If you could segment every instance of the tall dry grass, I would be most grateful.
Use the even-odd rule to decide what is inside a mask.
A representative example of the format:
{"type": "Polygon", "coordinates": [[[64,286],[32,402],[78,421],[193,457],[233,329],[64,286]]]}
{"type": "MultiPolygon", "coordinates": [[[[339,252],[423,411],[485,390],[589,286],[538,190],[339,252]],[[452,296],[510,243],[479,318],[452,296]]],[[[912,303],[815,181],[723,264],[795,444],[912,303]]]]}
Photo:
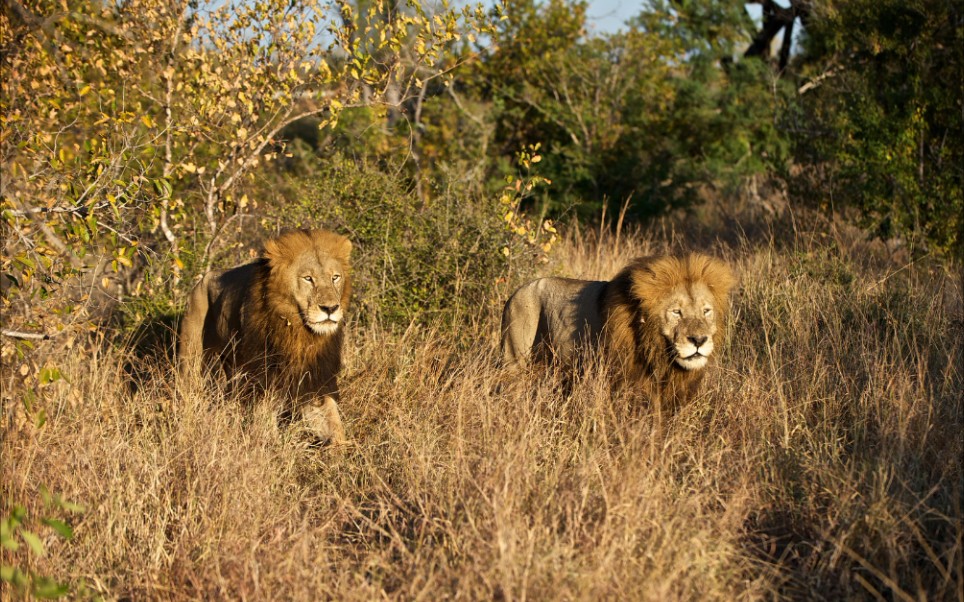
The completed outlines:
{"type": "Polygon", "coordinates": [[[341,405],[353,446],[340,451],[309,448],[293,429],[277,429],[268,399],[250,408],[216,388],[199,391],[176,383],[169,363],[134,358],[149,375],[132,388],[124,366],[131,353],[109,345],[58,357],[67,379],[46,386],[33,407],[45,407],[48,421],[38,429],[26,416],[16,359],[4,365],[2,468],[4,516],[21,503],[36,517],[44,514],[39,485],[85,505],[71,541],[48,536],[46,555],[5,551],[3,561],[70,583],[76,592],[119,599],[506,599],[517,600],[962,599],[963,402],[961,281],[949,268],[928,261],[900,262],[847,230],[796,226],[752,241],[744,237],[728,241],[695,232],[608,232],[582,231],[571,236],[547,272],[594,278],[610,277],[632,255],[696,244],[731,260],[741,274],[732,336],[698,399],[661,424],[652,415],[610,395],[606,382],[591,371],[565,398],[551,380],[506,387],[495,354],[500,302],[495,299],[457,331],[416,324],[401,334],[374,327],[351,334],[341,405]]]}

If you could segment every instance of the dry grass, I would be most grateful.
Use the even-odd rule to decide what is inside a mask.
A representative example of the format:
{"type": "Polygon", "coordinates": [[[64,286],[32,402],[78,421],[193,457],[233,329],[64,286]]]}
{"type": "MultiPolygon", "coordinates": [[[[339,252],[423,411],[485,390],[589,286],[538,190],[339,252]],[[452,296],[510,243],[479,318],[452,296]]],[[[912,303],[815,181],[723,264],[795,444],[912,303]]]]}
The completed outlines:
{"type": "MultiPolygon", "coordinates": [[[[48,422],[38,429],[26,419],[17,362],[3,366],[2,512],[22,503],[35,517],[44,514],[39,485],[86,506],[69,543],[49,536],[46,555],[4,551],[4,561],[109,598],[182,600],[197,599],[573,599],[693,600],[876,598],[962,600],[963,337],[960,280],[939,265],[901,263],[842,233],[714,245],[743,275],[732,338],[700,397],[665,424],[609,395],[605,382],[590,373],[565,399],[551,381],[503,387],[494,354],[500,305],[495,301],[457,333],[415,325],[402,335],[377,329],[352,333],[341,405],[354,446],[339,452],[307,448],[294,431],[276,428],[267,401],[247,410],[224,394],[178,391],[169,364],[152,365],[153,376],[132,393],[124,367],[126,353],[103,344],[90,355],[65,355],[59,365],[69,379],[44,387],[35,407],[46,407],[48,422]]],[[[571,237],[552,272],[605,278],[636,253],[673,246],[673,237],[621,233],[618,249],[611,234],[571,237]]]]}

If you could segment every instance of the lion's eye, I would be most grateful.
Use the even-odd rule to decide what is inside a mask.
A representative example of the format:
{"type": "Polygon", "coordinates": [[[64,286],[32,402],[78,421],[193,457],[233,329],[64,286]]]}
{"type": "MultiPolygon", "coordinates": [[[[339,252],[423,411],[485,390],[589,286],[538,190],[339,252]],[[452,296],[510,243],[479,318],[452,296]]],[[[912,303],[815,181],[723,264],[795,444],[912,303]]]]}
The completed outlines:
{"type": "Polygon", "coordinates": [[[339,274],[336,274],[332,275],[332,281],[333,283],[337,283],[341,278],[341,275],[339,274]]]}
{"type": "Polygon", "coordinates": [[[312,276],[308,275],[306,275],[301,278],[310,284],[313,284],[313,280],[312,276]]]}
{"type": "Polygon", "coordinates": [[[712,308],[705,308],[703,312],[705,316],[708,316],[713,313],[713,312],[712,308]]]}
{"type": "Polygon", "coordinates": [[[682,313],[683,313],[681,309],[675,309],[671,311],[671,313],[672,315],[678,317],[682,317],[682,313]]]}

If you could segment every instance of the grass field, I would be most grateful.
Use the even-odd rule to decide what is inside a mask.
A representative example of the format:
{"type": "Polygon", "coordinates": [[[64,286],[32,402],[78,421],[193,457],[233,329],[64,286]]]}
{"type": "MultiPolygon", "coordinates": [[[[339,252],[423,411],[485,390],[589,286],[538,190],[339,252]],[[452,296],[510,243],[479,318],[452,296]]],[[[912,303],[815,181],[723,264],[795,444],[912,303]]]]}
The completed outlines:
{"type": "Polygon", "coordinates": [[[215,389],[185,394],[175,381],[169,361],[134,356],[117,343],[67,352],[53,343],[44,349],[66,378],[48,384],[31,400],[13,357],[3,367],[2,514],[26,507],[22,526],[38,536],[44,555],[25,544],[3,552],[3,564],[66,584],[75,596],[138,600],[238,599],[691,600],[817,599],[964,600],[964,368],[961,278],[951,268],[926,258],[911,262],[850,230],[818,223],[767,228],[728,240],[672,228],[616,233],[571,232],[544,272],[606,279],[634,255],[698,245],[732,262],[741,278],[730,336],[698,399],[664,422],[612,395],[604,379],[591,372],[564,398],[550,380],[503,387],[496,352],[500,307],[517,281],[494,285],[492,298],[453,329],[429,322],[400,331],[355,326],[347,347],[341,407],[353,445],[341,451],[308,448],[294,430],[277,428],[267,399],[251,409],[215,389]],[[82,512],[45,502],[41,488],[85,507],[82,512]],[[69,521],[74,536],[68,541],[40,518],[69,521]],[[132,388],[125,364],[134,361],[148,375],[132,388]],[[37,428],[40,407],[47,420],[37,428]]]}

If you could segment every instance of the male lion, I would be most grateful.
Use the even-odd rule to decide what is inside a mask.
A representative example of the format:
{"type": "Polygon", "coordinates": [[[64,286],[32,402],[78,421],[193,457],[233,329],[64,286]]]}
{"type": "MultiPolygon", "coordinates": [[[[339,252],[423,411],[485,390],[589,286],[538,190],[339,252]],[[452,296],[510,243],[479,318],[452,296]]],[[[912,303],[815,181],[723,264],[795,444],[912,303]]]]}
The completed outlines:
{"type": "Polygon", "coordinates": [[[317,438],[336,444],[344,443],[345,436],[336,401],[338,396],[337,375],[340,369],[344,319],[350,297],[349,257],[352,245],[347,238],[324,230],[293,230],[265,242],[262,256],[256,261],[227,270],[207,273],[191,293],[179,333],[179,369],[184,379],[198,378],[203,364],[220,366],[229,378],[244,373],[248,384],[260,389],[275,388],[289,401],[284,412],[304,419],[317,438]]]}
{"type": "Polygon", "coordinates": [[[701,254],[690,254],[684,257],[654,256],[635,259],[611,281],[589,281],[559,278],[543,278],[525,284],[512,295],[504,309],[502,321],[502,355],[507,366],[519,370],[532,359],[543,362],[554,361],[571,368],[587,353],[593,353],[599,348],[614,370],[616,384],[633,387],[659,407],[666,403],[673,407],[687,400],[694,394],[716,345],[724,336],[728,306],[728,295],[737,281],[730,268],[719,260],[701,254]]]}

